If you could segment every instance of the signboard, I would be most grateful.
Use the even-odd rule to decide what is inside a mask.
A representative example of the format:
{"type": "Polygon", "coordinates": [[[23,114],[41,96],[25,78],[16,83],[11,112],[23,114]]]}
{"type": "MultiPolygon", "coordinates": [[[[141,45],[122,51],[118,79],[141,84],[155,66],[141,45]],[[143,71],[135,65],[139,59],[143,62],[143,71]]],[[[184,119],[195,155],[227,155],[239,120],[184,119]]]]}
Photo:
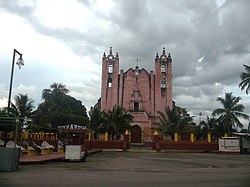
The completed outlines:
{"type": "Polygon", "coordinates": [[[219,152],[234,153],[240,153],[240,139],[237,137],[224,137],[219,139],[219,152]]]}

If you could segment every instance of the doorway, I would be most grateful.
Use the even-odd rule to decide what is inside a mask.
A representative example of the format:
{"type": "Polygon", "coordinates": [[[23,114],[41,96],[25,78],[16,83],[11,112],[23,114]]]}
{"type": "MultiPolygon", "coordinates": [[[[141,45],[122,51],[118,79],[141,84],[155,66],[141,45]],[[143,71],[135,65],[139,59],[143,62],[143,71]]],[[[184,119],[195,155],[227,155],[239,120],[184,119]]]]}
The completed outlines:
{"type": "Polygon", "coordinates": [[[132,127],[131,134],[131,143],[141,143],[141,136],[142,132],[141,131],[141,127],[137,125],[136,125],[132,127]]]}

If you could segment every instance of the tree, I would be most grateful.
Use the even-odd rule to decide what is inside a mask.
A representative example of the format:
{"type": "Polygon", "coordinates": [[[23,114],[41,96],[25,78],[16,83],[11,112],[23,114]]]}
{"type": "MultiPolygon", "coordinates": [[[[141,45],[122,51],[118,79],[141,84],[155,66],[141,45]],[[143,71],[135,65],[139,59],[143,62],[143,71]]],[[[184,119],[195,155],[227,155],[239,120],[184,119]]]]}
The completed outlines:
{"type": "Polygon", "coordinates": [[[239,117],[246,119],[249,119],[249,116],[243,113],[243,112],[245,108],[242,104],[238,104],[241,99],[240,97],[236,97],[231,94],[233,93],[225,93],[225,98],[218,97],[217,100],[218,101],[222,104],[223,108],[218,108],[213,111],[212,115],[214,116],[219,115],[218,121],[222,124],[223,128],[225,133],[228,133],[230,136],[234,128],[236,131],[238,128],[242,128],[244,126],[243,125],[238,118],[239,117]]]}
{"type": "Polygon", "coordinates": [[[66,86],[60,83],[56,83],[54,82],[51,86],[50,84],[50,89],[44,89],[43,91],[42,98],[46,100],[48,100],[54,97],[57,97],[62,95],[66,95],[69,91],[66,87],[66,86]]]}
{"type": "Polygon", "coordinates": [[[201,135],[202,139],[205,140],[207,139],[207,134],[210,133],[211,133],[212,136],[216,138],[221,137],[219,136],[223,134],[220,134],[220,132],[219,127],[217,119],[212,117],[213,118],[209,118],[207,115],[207,119],[200,122],[199,127],[200,125],[201,135]]]}
{"type": "Polygon", "coordinates": [[[14,97],[15,102],[15,106],[14,106],[17,112],[19,117],[29,117],[32,113],[32,111],[34,107],[34,101],[32,99],[28,98],[28,95],[27,94],[25,95],[20,94],[14,97]]]}
{"type": "Polygon", "coordinates": [[[99,131],[102,121],[102,113],[100,109],[96,107],[93,108],[92,107],[89,113],[90,119],[90,127],[93,131],[94,129],[94,138],[97,139],[97,135],[99,131]]]}
{"type": "Polygon", "coordinates": [[[65,109],[61,107],[62,102],[62,98],[70,91],[66,88],[66,86],[60,83],[52,83],[54,84],[50,85],[50,89],[44,89],[42,95],[42,99],[44,99],[46,104],[49,104],[49,110],[58,111],[58,112],[63,110],[65,109]]]}
{"type": "Polygon", "coordinates": [[[242,72],[240,78],[241,76],[241,83],[240,81],[239,86],[241,89],[242,90],[246,89],[246,94],[248,94],[248,92],[250,89],[250,66],[246,65],[242,65],[245,67],[246,72],[242,72]]]}
{"type": "MultiPolygon", "coordinates": [[[[32,111],[34,107],[34,101],[32,99],[28,98],[28,95],[26,94],[19,94],[14,97],[15,104],[11,103],[9,110],[9,114],[13,117],[17,117],[21,118],[28,117],[32,114],[32,111]]],[[[7,107],[5,107],[1,110],[7,113],[7,107]]]]}
{"type": "Polygon", "coordinates": [[[103,113],[101,129],[107,131],[108,131],[109,134],[111,134],[113,139],[115,138],[119,138],[122,133],[127,129],[129,129],[131,128],[130,124],[131,120],[132,122],[133,116],[128,113],[125,109],[120,106],[115,105],[112,109],[106,112],[104,111],[103,113]]]}
{"type": "Polygon", "coordinates": [[[190,126],[189,126],[192,121],[192,117],[190,117],[186,110],[181,108],[177,106],[173,106],[173,108],[171,109],[167,107],[165,110],[165,113],[164,113],[160,111],[156,112],[158,113],[159,122],[155,122],[154,124],[158,127],[156,129],[161,133],[165,135],[171,135],[173,138],[174,133],[177,133],[181,135],[186,133],[186,132],[190,131],[190,126]]]}
{"type": "Polygon", "coordinates": [[[18,94],[20,95],[15,96],[14,99],[15,100],[15,104],[11,103],[11,105],[9,109],[9,114],[7,114],[7,108],[5,108],[1,111],[0,116],[1,117],[0,124],[2,124],[0,128],[0,130],[4,130],[5,132],[5,143],[6,145],[7,137],[7,132],[10,131],[14,131],[16,127],[16,125],[18,125],[18,129],[17,127],[18,133],[22,127],[24,123],[24,118],[26,117],[30,117],[32,113],[32,109],[34,108],[34,104],[33,106],[34,101],[32,99],[28,98],[28,95],[18,94]]]}
{"type": "Polygon", "coordinates": [[[89,123],[87,114],[86,109],[82,102],[66,94],[70,91],[65,86],[60,83],[53,83],[50,87],[50,89],[44,89],[42,95],[44,102],[39,105],[35,113],[35,123],[44,130],[49,130],[55,132],[57,131],[58,126],[65,125],[73,124],[83,126],[88,126],[89,123]]]}

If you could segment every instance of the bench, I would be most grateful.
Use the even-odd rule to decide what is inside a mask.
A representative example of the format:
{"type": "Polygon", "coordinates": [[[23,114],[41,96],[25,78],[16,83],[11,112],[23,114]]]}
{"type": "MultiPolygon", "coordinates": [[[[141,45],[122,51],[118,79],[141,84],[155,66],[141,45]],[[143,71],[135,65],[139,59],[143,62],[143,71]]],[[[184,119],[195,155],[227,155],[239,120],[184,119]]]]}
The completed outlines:
{"type": "Polygon", "coordinates": [[[47,141],[43,141],[41,144],[41,148],[42,148],[41,154],[48,154],[52,153],[55,147],[54,146],[49,144],[47,141]]]}

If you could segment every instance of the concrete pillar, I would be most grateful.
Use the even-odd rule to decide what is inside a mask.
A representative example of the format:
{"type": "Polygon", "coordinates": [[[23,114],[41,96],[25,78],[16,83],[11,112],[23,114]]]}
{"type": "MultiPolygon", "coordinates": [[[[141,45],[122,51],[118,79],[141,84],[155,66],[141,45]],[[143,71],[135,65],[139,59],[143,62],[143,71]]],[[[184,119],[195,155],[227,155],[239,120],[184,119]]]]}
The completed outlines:
{"type": "Polygon", "coordinates": [[[91,141],[91,132],[89,132],[88,135],[88,141],[91,141]]]}
{"type": "Polygon", "coordinates": [[[211,134],[212,133],[208,132],[207,137],[208,142],[211,143],[211,134]]]}
{"type": "Polygon", "coordinates": [[[108,141],[108,132],[106,130],[105,135],[105,141],[108,141]]]}
{"type": "Polygon", "coordinates": [[[126,130],[124,136],[124,140],[126,141],[127,149],[131,148],[130,147],[129,136],[129,132],[130,131],[126,130]]]}
{"type": "Polygon", "coordinates": [[[9,139],[13,139],[14,138],[14,134],[12,130],[9,134],[9,139]]]}
{"type": "MultiPolygon", "coordinates": [[[[157,131],[155,131],[153,135],[153,145],[152,149],[155,150],[157,150],[158,148],[157,144],[158,144],[159,139],[159,135],[157,131]]],[[[159,151],[160,150],[158,150],[158,151],[159,151]]]]}
{"type": "Polygon", "coordinates": [[[191,133],[190,135],[190,139],[191,143],[194,143],[195,142],[195,138],[194,133],[191,133]]]}
{"type": "Polygon", "coordinates": [[[174,141],[177,142],[178,142],[179,138],[179,136],[177,132],[175,132],[174,135],[174,141]]]}
{"type": "Polygon", "coordinates": [[[43,132],[40,132],[40,140],[43,140],[43,132]]]}

